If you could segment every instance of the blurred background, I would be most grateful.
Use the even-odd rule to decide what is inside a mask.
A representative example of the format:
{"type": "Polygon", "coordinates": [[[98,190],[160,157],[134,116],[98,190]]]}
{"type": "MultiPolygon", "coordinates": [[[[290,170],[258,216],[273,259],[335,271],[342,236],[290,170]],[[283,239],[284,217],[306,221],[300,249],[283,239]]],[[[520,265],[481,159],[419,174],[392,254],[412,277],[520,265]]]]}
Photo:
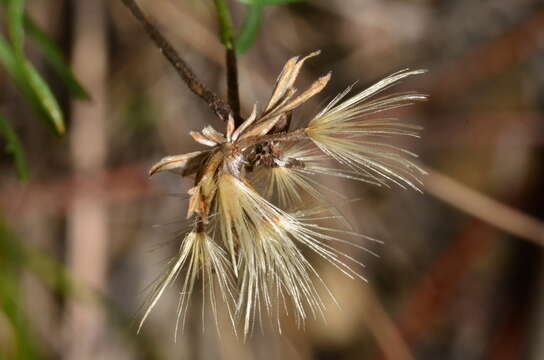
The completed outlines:
{"type": "MultiPolygon", "coordinates": [[[[421,139],[398,139],[418,155],[429,172],[423,193],[326,180],[328,185],[359,201],[341,206],[342,212],[357,231],[384,240],[384,244],[363,244],[379,254],[377,258],[348,247],[343,249],[367,264],[363,272],[369,283],[349,279],[328,264],[313,260],[341,306],[328,305],[326,320],[309,321],[302,331],[286,316],[281,336],[265,325],[244,344],[227,329],[217,332],[211,319],[201,319],[199,308],[192,310],[187,328],[174,344],[175,315],[178,292],[175,287],[168,290],[138,336],[135,329],[148,288],[177,249],[186,211],[185,193],[192,182],[167,174],[148,179],[147,168],[164,155],[198,150],[187,132],[210,124],[222,130],[223,124],[186,87],[121,1],[27,0],[24,11],[25,44],[14,35],[17,0],[0,0],[0,114],[1,124],[0,192],[0,359],[461,359],[544,359],[544,224],[540,221],[544,215],[544,6],[540,0],[313,0],[268,6],[228,1],[236,27],[250,20],[261,26],[254,43],[238,60],[242,113],[247,116],[253,103],[264,104],[286,59],[321,48],[323,54],[307,63],[299,77],[300,88],[332,69],[333,79],[323,93],[294,114],[303,122],[333,96],[356,81],[358,90],[402,68],[428,68],[428,74],[406,80],[397,90],[416,89],[430,95],[430,100],[394,114],[424,128],[421,139]],[[42,76],[43,84],[23,71],[12,64],[30,62],[42,76]]],[[[216,13],[212,0],[139,0],[140,4],[204,83],[219,94],[226,96],[224,48],[219,40],[216,13]]]]}

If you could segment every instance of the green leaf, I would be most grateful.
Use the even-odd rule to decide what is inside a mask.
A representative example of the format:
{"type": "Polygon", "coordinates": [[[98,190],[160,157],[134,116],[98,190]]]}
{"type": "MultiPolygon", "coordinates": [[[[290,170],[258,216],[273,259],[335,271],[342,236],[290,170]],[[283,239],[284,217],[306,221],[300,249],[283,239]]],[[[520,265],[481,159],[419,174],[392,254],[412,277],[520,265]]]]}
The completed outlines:
{"type": "Polygon", "coordinates": [[[8,0],[8,26],[14,51],[16,67],[13,72],[17,74],[18,78],[22,74],[25,81],[20,79],[19,82],[24,82],[28,85],[24,85],[30,93],[36,99],[54,127],[59,134],[63,134],[65,131],[63,114],[57,101],[46,82],[32,64],[26,60],[24,53],[24,0],[8,0]]]}
{"type": "Polygon", "coordinates": [[[254,42],[256,38],[261,26],[262,14],[262,5],[252,5],[248,7],[248,12],[245,19],[239,34],[236,40],[236,49],[238,54],[242,54],[249,49],[254,42]]]}
{"type": "Polygon", "coordinates": [[[46,120],[48,115],[44,111],[38,99],[33,94],[32,90],[27,82],[23,73],[17,63],[16,57],[13,50],[0,33],[0,63],[3,64],[7,72],[15,82],[17,86],[30,103],[33,108],[33,110],[46,120]]]}
{"type": "MultiPolygon", "coordinates": [[[[10,354],[14,360],[36,360],[41,358],[38,353],[36,345],[30,331],[30,324],[22,306],[23,301],[20,290],[21,280],[21,275],[27,260],[22,247],[23,242],[17,242],[0,216],[0,310],[5,316],[6,321],[11,327],[14,341],[16,345],[16,352],[10,354]]],[[[0,349],[0,354],[2,354],[2,349],[0,349]]]]}
{"type": "Polygon", "coordinates": [[[29,101],[36,112],[54,126],[57,131],[62,134],[64,131],[64,124],[63,117],[57,102],[45,82],[33,67],[32,65],[25,61],[21,64],[14,51],[0,34],[0,61],[4,66],[8,73],[14,80],[17,86],[29,101]],[[43,92],[42,97],[38,96],[40,91],[43,92]]]}
{"type": "Polygon", "coordinates": [[[237,0],[240,2],[250,5],[278,5],[292,3],[304,1],[305,0],[237,0]]]}
{"type": "Polygon", "coordinates": [[[46,82],[31,63],[26,62],[23,64],[25,76],[34,94],[39,100],[41,105],[47,113],[49,119],[59,134],[64,134],[65,130],[63,114],[57,101],[46,82]]]}
{"type": "Polygon", "coordinates": [[[4,66],[9,74],[14,78],[16,77],[17,73],[17,68],[15,55],[13,51],[9,45],[2,36],[0,33],[0,61],[4,66]]]}
{"type": "Polygon", "coordinates": [[[7,4],[8,4],[8,25],[11,41],[14,47],[15,52],[16,56],[23,55],[24,37],[23,17],[24,17],[24,0],[9,0],[7,4]]]}
{"type": "Polygon", "coordinates": [[[18,176],[21,181],[26,181],[28,178],[28,171],[23,148],[19,139],[15,132],[6,120],[6,119],[0,116],[0,134],[5,138],[6,142],[6,148],[5,150],[13,156],[18,176]]]}
{"type": "MultiPolygon", "coordinates": [[[[33,39],[38,48],[44,55],[44,57],[47,62],[56,72],[66,85],[70,93],[77,98],[85,100],[89,100],[90,96],[78,80],[66,62],[62,51],[54,41],[36,24],[34,20],[25,13],[23,16],[23,22],[24,28],[28,33],[29,37],[33,39]]],[[[9,5],[12,0],[0,0],[0,4],[4,6],[9,5]]],[[[16,37],[25,36],[16,28],[9,31],[14,31],[17,33],[16,37]]],[[[11,11],[15,12],[15,16],[19,17],[18,12],[20,8],[13,7],[11,11]]],[[[23,39],[17,40],[17,41],[22,43],[23,39]]]]}
{"type": "Polygon", "coordinates": [[[70,68],[66,63],[61,50],[39,27],[30,17],[25,16],[24,23],[25,28],[28,32],[29,37],[33,39],[38,47],[45,56],[45,60],[49,63],[66,85],[71,94],[80,99],[89,100],[90,98],[88,93],[77,79],[70,68]]]}
{"type": "Polygon", "coordinates": [[[234,30],[230,13],[229,9],[227,5],[224,0],[213,0],[217,11],[220,28],[220,39],[224,46],[228,49],[232,49],[232,40],[234,37],[234,30]]]}
{"type": "Polygon", "coordinates": [[[0,275],[0,310],[4,313],[6,318],[11,326],[14,336],[15,342],[17,346],[17,351],[15,355],[15,359],[20,360],[37,360],[39,357],[28,328],[28,320],[21,307],[22,299],[19,292],[19,286],[15,279],[11,278],[9,273],[0,275]]]}
{"type": "Polygon", "coordinates": [[[249,6],[247,14],[239,34],[236,41],[236,49],[238,54],[242,54],[250,48],[256,39],[261,26],[262,18],[262,7],[269,5],[279,5],[304,1],[302,0],[237,0],[240,2],[248,5],[249,6]]]}

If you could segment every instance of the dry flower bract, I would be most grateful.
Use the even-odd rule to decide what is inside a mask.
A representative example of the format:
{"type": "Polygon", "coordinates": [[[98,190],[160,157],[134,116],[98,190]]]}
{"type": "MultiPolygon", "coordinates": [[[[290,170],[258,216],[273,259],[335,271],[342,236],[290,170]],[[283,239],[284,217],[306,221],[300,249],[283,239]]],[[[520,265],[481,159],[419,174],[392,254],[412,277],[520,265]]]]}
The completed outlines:
{"type": "Polygon", "coordinates": [[[381,95],[385,90],[407,77],[420,74],[425,70],[404,70],[393,74],[349,98],[351,87],[337,96],[302,128],[288,130],[292,111],[320,92],[330,80],[330,74],[321,77],[300,94],[293,86],[305,61],[319,53],[315,52],[303,58],[295,57],[287,62],[277,80],[268,104],[259,115],[256,105],[249,117],[237,129],[232,115],[228,119],[224,134],[207,125],[201,132],[189,132],[194,140],[209,148],[201,151],[165,157],[151,168],[150,174],[168,170],[186,176],[195,175],[194,187],[190,189],[187,216],[193,224],[184,236],[179,251],[169,270],[159,282],[141,321],[141,326],[165,290],[177,279],[181,278],[181,292],[178,310],[178,322],[184,323],[191,293],[199,286],[215,314],[218,298],[225,303],[234,329],[241,324],[245,338],[263,313],[275,319],[280,332],[279,311],[292,312],[299,325],[309,316],[322,316],[324,306],[316,286],[325,286],[318,273],[301,252],[305,247],[328,261],[348,276],[363,279],[357,267],[363,265],[355,258],[336,250],[334,242],[349,243],[358,248],[365,249],[344,239],[361,235],[320,225],[322,221],[339,218],[329,205],[305,205],[307,195],[319,202],[323,194],[315,175],[327,175],[382,185],[393,184],[419,189],[422,170],[410,159],[415,155],[386,142],[388,137],[397,135],[417,137],[419,128],[379,114],[426,99],[425,95],[412,92],[388,95],[381,95]]]}

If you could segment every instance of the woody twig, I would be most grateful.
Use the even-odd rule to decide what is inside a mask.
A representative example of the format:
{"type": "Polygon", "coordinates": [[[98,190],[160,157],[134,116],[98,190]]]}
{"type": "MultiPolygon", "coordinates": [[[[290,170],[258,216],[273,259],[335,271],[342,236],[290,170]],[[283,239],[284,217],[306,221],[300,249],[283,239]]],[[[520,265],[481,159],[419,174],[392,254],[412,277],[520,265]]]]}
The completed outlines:
{"type": "Polygon", "coordinates": [[[142,23],[146,32],[167,59],[175,69],[180,77],[184,81],[191,91],[207,103],[217,116],[224,120],[228,119],[228,114],[232,112],[231,106],[215,93],[209,89],[197,79],[196,75],[171,44],[162,34],[155,25],[150,22],[135,0],[121,0],[124,4],[131,12],[138,21],[142,23]]]}

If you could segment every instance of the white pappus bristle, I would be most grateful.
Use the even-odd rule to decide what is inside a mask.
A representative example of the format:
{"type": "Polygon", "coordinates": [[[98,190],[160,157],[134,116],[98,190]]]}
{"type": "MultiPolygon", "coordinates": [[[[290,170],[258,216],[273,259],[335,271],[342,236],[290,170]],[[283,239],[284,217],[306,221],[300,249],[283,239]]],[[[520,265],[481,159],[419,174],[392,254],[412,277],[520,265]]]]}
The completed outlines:
{"type": "Polygon", "coordinates": [[[191,295],[195,289],[197,281],[201,281],[203,306],[207,297],[218,328],[216,309],[217,302],[216,286],[221,298],[227,305],[231,321],[234,325],[233,313],[231,311],[231,306],[235,299],[235,293],[233,280],[229,270],[229,262],[224,250],[219,246],[204,232],[189,231],[183,239],[177,256],[171,262],[171,266],[159,281],[152,294],[138,327],[138,333],[153,309],[166,289],[181,276],[181,290],[178,305],[175,335],[177,338],[178,330],[184,328],[185,321],[191,295]]]}
{"type": "Polygon", "coordinates": [[[306,133],[322,151],[342,164],[367,177],[384,184],[388,181],[395,183],[402,187],[408,186],[418,190],[421,185],[420,175],[426,173],[409,158],[416,156],[406,150],[384,142],[383,138],[397,135],[418,137],[419,127],[389,118],[368,118],[368,116],[406,106],[426,99],[426,95],[415,93],[405,93],[389,95],[378,98],[372,98],[406,77],[423,73],[424,70],[409,71],[405,70],[389,76],[350,98],[343,100],[351,88],[340,94],[309,122],[306,133]]]}

